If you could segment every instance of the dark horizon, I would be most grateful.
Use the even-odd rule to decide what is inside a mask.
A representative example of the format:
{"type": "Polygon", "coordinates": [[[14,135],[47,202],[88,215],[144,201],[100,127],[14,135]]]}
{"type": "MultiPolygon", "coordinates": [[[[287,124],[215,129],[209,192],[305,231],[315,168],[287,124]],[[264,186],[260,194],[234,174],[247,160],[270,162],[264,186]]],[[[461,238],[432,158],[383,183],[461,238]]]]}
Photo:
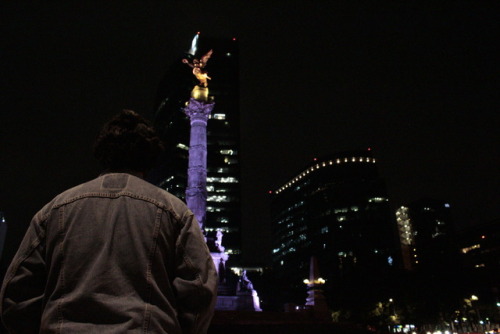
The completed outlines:
{"type": "Polygon", "coordinates": [[[497,61],[498,15],[485,4],[458,3],[424,8],[415,5],[359,6],[301,2],[294,7],[278,2],[251,5],[222,2],[220,6],[201,3],[194,7],[187,4],[59,4],[1,4],[3,48],[0,57],[0,76],[2,183],[0,194],[0,206],[9,224],[5,258],[11,255],[35,212],[61,191],[97,176],[100,170],[91,153],[92,142],[102,124],[121,109],[133,109],[152,119],[157,88],[168,67],[187,50],[196,31],[220,38],[238,38],[240,47],[240,103],[242,144],[243,236],[244,258],[250,262],[268,258],[267,247],[255,247],[255,240],[262,240],[259,244],[269,245],[269,221],[267,193],[285,182],[314,158],[342,151],[371,148],[382,176],[386,179],[393,208],[424,197],[449,201],[457,226],[461,228],[498,219],[499,141],[497,61]]]}

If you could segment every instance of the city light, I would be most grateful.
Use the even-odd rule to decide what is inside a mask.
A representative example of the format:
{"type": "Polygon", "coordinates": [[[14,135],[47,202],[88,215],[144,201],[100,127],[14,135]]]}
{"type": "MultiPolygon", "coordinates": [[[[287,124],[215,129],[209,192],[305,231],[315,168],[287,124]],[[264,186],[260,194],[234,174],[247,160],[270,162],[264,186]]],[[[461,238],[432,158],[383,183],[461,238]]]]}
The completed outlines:
{"type": "Polygon", "coordinates": [[[324,284],[326,282],[323,278],[320,278],[316,279],[312,281],[308,279],[304,279],[303,282],[304,283],[308,285],[315,284],[324,284]]]}

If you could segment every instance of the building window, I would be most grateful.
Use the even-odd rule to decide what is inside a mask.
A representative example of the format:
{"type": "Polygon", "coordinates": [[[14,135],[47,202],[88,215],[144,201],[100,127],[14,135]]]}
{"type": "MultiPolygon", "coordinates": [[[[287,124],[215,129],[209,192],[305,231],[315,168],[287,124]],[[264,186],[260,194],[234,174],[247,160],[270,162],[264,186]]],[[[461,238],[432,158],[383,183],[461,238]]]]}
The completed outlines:
{"type": "Polygon", "coordinates": [[[228,164],[229,165],[238,163],[238,160],[234,158],[225,157],[224,159],[224,163],[228,164]]]}
{"type": "Polygon", "coordinates": [[[217,120],[224,120],[226,119],[226,115],[221,113],[217,113],[213,115],[213,118],[217,120]]]}
{"type": "Polygon", "coordinates": [[[224,150],[220,150],[220,153],[224,155],[236,155],[237,153],[237,151],[232,149],[222,149],[224,150]]]}
{"type": "Polygon", "coordinates": [[[186,145],[182,143],[179,143],[175,146],[178,148],[185,150],[189,150],[189,147],[186,145]]]}

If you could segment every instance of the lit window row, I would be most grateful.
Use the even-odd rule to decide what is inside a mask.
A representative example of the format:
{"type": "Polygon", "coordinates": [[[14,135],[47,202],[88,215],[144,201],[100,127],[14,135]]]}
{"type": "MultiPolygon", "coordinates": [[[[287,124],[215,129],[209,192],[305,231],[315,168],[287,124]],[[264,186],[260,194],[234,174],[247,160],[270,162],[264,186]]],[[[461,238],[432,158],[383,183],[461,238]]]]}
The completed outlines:
{"type": "Polygon", "coordinates": [[[207,192],[209,192],[224,193],[229,192],[229,190],[224,188],[217,188],[217,189],[212,185],[208,185],[206,188],[207,192]]]}
{"type": "Polygon", "coordinates": [[[232,149],[222,149],[224,150],[220,150],[220,153],[224,155],[236,155],[237,153],[237,151],[232,149]]]}
{"type": "Polygon", "coordinates": [[[207,197],[207,202],[229,202],[229,200],[228,196],[224,195],[212,195],[207,197]]]}
{"type": "Polygon", "coordinates": [[[338,164],[357,162],[375,163],[377,161],[373,158],[367,157],[354,157],[350,158],[335,159],[331,160],[316,164],[316,165],[312,166],[287,183],[287,184],[278,189],[275,193],[277,194],[292,186],[294,184],[312,172],[321,168],[338,164]]]}
{"type": "Polygon", "coordinates": [[[480,244],[475,244],[477,245],[473,245],[469,247],[463,248],[462,247],[461,252],[465,254],[475,249],[477,249],[481,248],[480,244]]]}
{"type": "Polygon", "coordinates": [[[224,120],[226,119],[226,115],[221,113],[217,113],[213,115],[213,119],[220,120],[224,120]]]}
{"type": "Polygon", "coordinates": [[[235,229],[233,229],[226,227],[219,227],[215,228],[209,227],[204,228],[206,232],[208,232],[221,231],[227,233],[234,232],[235,229]]]}
{"type": "Polygon", "coordinates": [[[232,177],[207,177],[207,182],[220,183],[237,183],[239,182],[236,178],[232,177]]]}
{"type": "Polygon", "coordinates": [[[189,147],[186,145],[182,143],[179,143],[175,146],[178,148],[185,150],[189,150],[189,147]]]}
{"type": "Polygon", "coordinates": [[[354,255],[352,251],[346,252],[340,251],[342,252],[338,252],[338,256],[341,257],[347,258],[346,257],[348,256],[353,257],[354,255]]]}
{"type": "Polygon", "coordinates": [[[387,202],[388,200],[387,198],[381,197],[373,197],[375,198],[370,198],[368,201],[368,202],[373,203],[373,202],[377,203],[382,202],[387,202]]]}
{"type": "Polygon", "coordinates": [[[288,212],[292,211],[292,210],[302,206],[304,205],[304,201],[301,201],[296,203],[290,207],[289,207],[285,210],[288,212]]]}
{"type": "Polygon", "coordinates": [[[206,209],[207,212],[221,212],[226,211],[222,208],[216,208],[211,206],[207,206],[206,209]]]}

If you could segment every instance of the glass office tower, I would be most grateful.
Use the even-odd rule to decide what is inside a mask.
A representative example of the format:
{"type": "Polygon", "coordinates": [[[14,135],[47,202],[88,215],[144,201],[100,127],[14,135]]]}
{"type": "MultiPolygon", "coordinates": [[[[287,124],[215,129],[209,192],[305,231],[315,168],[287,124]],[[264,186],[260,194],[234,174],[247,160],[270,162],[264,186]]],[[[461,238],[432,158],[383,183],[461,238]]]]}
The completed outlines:
{"type": "Polygon", "coordinates": [[[317,159],[310,164],[273,192],[271,210],[274,243],[272,253],[274,277],[281,283],[284,300],[300,303],[303,298],[305,290],[302,280],[308,277],[309,261],[313,254],[318,259],[320,274],[326,281],[325,288],[328,301],[342,304],[342,300],[352,302],[357,292],[348,292],[356,287],[365,278],[382,279],[389,268],[395,265],[396,230],[392,219],[384,180],[379,175],[376,162],[369,151],[354,151],[340,153],[317,159]]]}

